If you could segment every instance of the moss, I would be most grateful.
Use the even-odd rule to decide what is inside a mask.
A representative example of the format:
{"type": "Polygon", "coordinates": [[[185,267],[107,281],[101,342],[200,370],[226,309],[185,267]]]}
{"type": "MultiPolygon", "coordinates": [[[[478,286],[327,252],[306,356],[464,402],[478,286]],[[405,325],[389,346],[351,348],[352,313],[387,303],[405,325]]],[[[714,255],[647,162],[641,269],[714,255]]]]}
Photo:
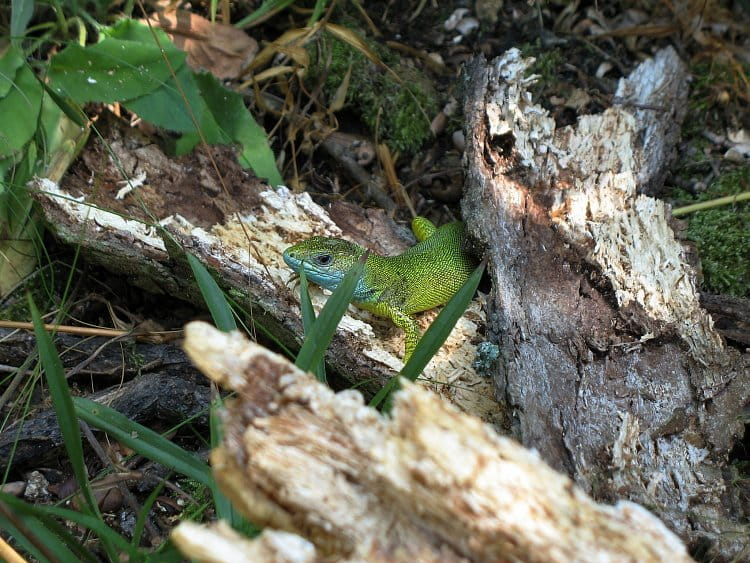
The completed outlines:
{"type": "MultiPolygon", "coordinates": [[[[698,153],[713,146],[704,136],[706,130],[720,131],[727,129],[734,115],[742,115],[746,112],[742,96],[737,92],[745,92],[745,85],[740,73],[750,74],[750,66],[733,67],[726,63],[716,60],[701,62],[691,65],[690,72],[692,79],[688,102],[689,110],[682,125],[682,136],[698,153]]],[[[731,128],[738,128],[732,124],[731,128]]]]}
{"type": "Polygon", "coordinates": [[[351,67],[351,75],[345,103],[360,115],[376,139],[386,142],[392,150],[413,154],[431,136],[430,121],[438,111],[438,100],[430,83],[420,71],[402,62],[394,52],[374,42],[367,42],[369,46],[392,72],[374,63],[358,50],[324,32],[316,44],[311,47],[310,81],[316,83],[325,75],[324,92],[330,101],[351,67]]]}
{"type": "MultiPolygon", "coordinates": [[[[689,216],[688,238],[697,244],[702,264],[706,289],[716,293],[726,293],[741,297],[750,297],[750,204],[746,203],[737,204],[694,213],[689,216]]],[[[714,182],[707,190],[691,202],[706,201],[750,190],[750,165],[727,173],[714,182]]]]}
{"type": "Polygon", "coordinates": [[[692,78],[691,91],[689,103],[692,112],[705,112],[724,99],[725,93],[732,90],[738,79],[735,71],[727,64],[712,60],[693,64],[690,69],[692,78]]]}
{"type": "Polygon", "coordinates": [[[523,44],[520,49],[523,57],[533,57],[535,60],[526,73],[533,74],[540,76],[537,82],[541,88],[550,83],[554,83],[558,81],[561,70],[564,66],[566,59],[561,50],[554,48],[553,49],[547,48],[542,45],[541,39],[537,39],[535,42],[523,44]]]}
{"type": "Polygon", "coordinates": [[[205,511],[213,505],[212,496],[209,487],[192,479],[184,478],[177,481],[180,488],[188,494],[191,500],[185,505],[182,511],[180,519],[199,521],[203,519],[205,511]]]}

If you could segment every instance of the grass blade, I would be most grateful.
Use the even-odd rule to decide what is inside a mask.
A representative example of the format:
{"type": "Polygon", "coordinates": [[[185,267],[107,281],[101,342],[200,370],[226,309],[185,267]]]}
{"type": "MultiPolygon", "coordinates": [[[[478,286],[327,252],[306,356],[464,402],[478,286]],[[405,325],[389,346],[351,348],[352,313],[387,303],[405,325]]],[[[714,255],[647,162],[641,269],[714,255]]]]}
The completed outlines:
{"type": "Polygon", "coordinates": [[[159,462],[177,472],[208,486],[212,486],[213,480],[209,466],[161,435],[129,419],[115,410],[90,400],[78,397],[73,399],[76,414],[91,425],[104,431],[133,450],[150,459],[159,462]]]}
{"type": "Polygon", "coordinates": [[[398,376],[394,376],[389,379],[370,401],[369,406],[373,408],[377,408],[393,391],[397,390],[398,386],[398,376]]]}
{"type": "MultiPolygon", "coordinates": [[[[127,555],[133,560],[137,560],[138,550],[123,537],[110,527],[100,518],[73,510],[56,506],[31,504],[1,492],[0,500],[13,510],[15,514],[38,519],[44,527],[58,536],[73,550],[78,554],[72,561],[77,561],[82,557],[90,561],[98,561],[95,557],[81,547],[80,542],[67,532],[64,526],[56,520],[58,518],[74,522],[96,533],[100,538],[109,542],[117,549],[116,553],[120,555],[127,555]]],[[[44,544],[50,546],[49,542],[44,544]]],[[[38,531],[35,527],[34,532],[38,531]]]]}
{"type": "Polygon", "coordinates": [[[172,541],[169,539],[158,547],[156,551],[146,556],[143,560],[144,563],[181,563],[185,561],[185,558],[172,541]]]}
{"type": "Polygon", "coordinates": [[[468,307],[478,287],[484,272],[485,264],[481,263],[475,270],[442,310],[420,340],[411,357],[399,375],[411,381],[415,381],[432,358],[444,343],[457,323],[468,307]]]}
{"type": "MultiPolygon", "coordinates": [[[[484,262],[477,267],[464,284],[446,305],[422,337],[410,359],[398,375],[414,382],[449,336],[455,325],[468,307],[481,280],[485,267],[484,262]]],[[[369,405],[375,408],[385,401],[384,410],[389,410],[391,394],[398,388],[398,376],[390,379],[371,401],[369,405]]]]}
{"type": "Polygon", "coordinates": [[[308,27],[312,27],[320,19],[327,4],[327,0],[317,0],[314,6],[312,13],[308,22],[308,27]]]}
{"type": "Polygon", "coordinates": [[[8,533],[26,551],[40,561],[54,560],[70,562],[87,561],[94,562],[99,561],[89,551],[84,549],[76,539],[58,522],[50,518],[39,518],[23,513],[14,506],[13,502],[23,502],[5,493],[0,493],[0,529],[8,533]]]}
{"type": "Polygon", "coordinates": [[[97,504],[91,490],[83,452],[80,429],[62,364],[49,334],[44,327],[44,323],[32,297],[28,294],[28,301],[41,361],[50,393],[57,419],[63,438],[65,446],[76,480],[81,489],[85,500],[92,514],[99,515],[97,504]]]}
{"type": "Polygon", "coordinates": [[[323,358],[329,343],[354,294],[358,282],[362,275],[367,254],[366,252],[357,264],[352,267],[344,277],[340,285],[329,298],[312,327],[309,333],[306,333],[303,344],[297,356],[295,365],[305,371],[312,371],[323,358]]]}
{"type": "MultiPolygon", "coordinates": [[[[194,256],[188,253],[187,258],[192,269],[197,283],[217,328],[225,332],[229,332],[238,328],[231,308],[223,292],[203,264],[194,256]]],[[[209,481],[204,483],[210,488],[218,517],[225,520],[231,524],[233,528],[252,533],[258,529],[237,513],[228,498],[224,496],[209,473],[209,481]]],[[[222,406],[222,400],[217,391],[215,398],[211,403],[210,412],[211,445],[213,449],[218,446],[222,438],[221,419],[219,415],[219,410],[222,406]]],[[[172,466],[162,461],[165,465],[172,466]]]]}
{"type": "Polygon", "coordinates": [[[225,332],[229,332],[236,329],[237,327],[232,310],[219,286],[203,264],[192,254],[187,253],[186,256],[204,300],[211,314],[217,328],[225,332]]]}
{"type": "Polygon", "coordinates": [[[138,513],[134,529],[131,540],[131,545],[136,548],[141,542],[143,531],[145,528],[149,513],[150,513],[157,498],[159,496],[165,485],[165,481],[160,481],[156,487],[151,492],[143,504],[138,513]]]}
{"type": "Polygon", "coordinates": [[[256,25],[264,21],[277,12],[292,4],[295,0],[263,0],[260,6],[253,12],[244,18],[234,24],[235,27],[243,29],[256,25]]]}
{"type": "MultiPolygon", "coordinates": [[[[304,268],[300,268],[300,301],[304,334],[306,335],[310,333],[316,320],[315,312],[309,294],[309,287],[304,268]]],[[[322,383],[327,383],[327,379],[325,369],[325,361],[322,359],[316,366],[314,372],[317,380],[322,383]]]]}

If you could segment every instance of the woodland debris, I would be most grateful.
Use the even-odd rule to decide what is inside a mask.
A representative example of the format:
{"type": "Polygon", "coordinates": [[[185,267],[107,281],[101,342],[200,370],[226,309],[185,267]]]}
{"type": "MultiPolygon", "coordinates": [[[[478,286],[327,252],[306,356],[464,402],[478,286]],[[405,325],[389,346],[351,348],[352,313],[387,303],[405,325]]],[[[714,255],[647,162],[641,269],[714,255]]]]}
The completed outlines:
{"type": "Polygon", "coordinates": [[[497,397],[503,397],[513,417],[513,434],[555,468],[566,472],[587,492],[601,500],[628,499],[648,506],[695,548],[707,546],[713,558],[742,559],[748,537],[739,489],[732,483],[727,458],[743,433],[742,410],[750,398],[750,355],[724,343],[710,315],[701,307],[696,273],[686,248],[672,230],[667,205],[643,193],[658,192],[687,107],[687,70],[674,49],[666,47],[638,66],[618,87],[614,105],[597,115],[579,115],[576,124],[560,127],[544,108],[534,102],[528,89],[536,77],[527,75],[531,62],[514,49],[490,63],[477,59],[467,69],[467,193],[462,205],[469,230],[487,249],[492,289],[488,304],[488,336],[501,350],[494,376],[497,397]]]}
{"type": "MultiPolygon", "coordinates": [[[[431,392],[403,381],[391,419],[364,405],[360,393],[352,390],[335,393],[281,357],[246,339],[240,332],[223,333],[200,321],[187,324],[185,348],[192,360],[211,380],[238,393],[236,398],[226,403],[223,444],[211,454],[215,477],[236,508],[256,524],[297,534],[314,544],[317,557],[336,560],[401,561],[639,561],[691,561],[679,539],[643,507],[624,501],[612,506],[596,504],[567,477],[552,470],[536,454],[499,435],[475,417],[462,414],[431,392]]],[[[189,557],[201,556],[183,543],[189,557]]]]}

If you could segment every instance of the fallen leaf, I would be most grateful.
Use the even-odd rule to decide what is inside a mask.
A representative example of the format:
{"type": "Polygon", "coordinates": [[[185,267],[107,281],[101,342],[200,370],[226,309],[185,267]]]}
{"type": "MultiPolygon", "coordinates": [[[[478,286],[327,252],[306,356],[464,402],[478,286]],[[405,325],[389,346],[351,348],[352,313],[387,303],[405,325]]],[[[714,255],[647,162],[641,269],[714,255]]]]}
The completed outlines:
{"type": "Polygon", "coordinates": [[[188,54],[187,62],[190,67],[196,70],[203,69],[207,70],[221,80],[238,78],[242,71],[254,58],[258,51],[258,43],[241,30],[231,26],[212,22],[198,15],[182,10],[175,11],[156,13],[150,17],[151,24],[161,27],[169,36],[177,47],[188,54]]]}

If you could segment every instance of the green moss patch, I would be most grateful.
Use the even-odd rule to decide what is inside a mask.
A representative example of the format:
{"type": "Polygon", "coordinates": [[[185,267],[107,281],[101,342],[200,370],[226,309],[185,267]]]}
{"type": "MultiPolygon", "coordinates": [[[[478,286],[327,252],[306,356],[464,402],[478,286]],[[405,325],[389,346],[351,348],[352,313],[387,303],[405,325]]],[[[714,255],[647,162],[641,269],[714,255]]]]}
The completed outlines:
{"type": "Polygon", "coordinates": [[[378,141],[385,141],[392,150],[410,154],[420,148],[431,136],[430,122],[439,109],[437,97],[429,80],[417,69],[400,60],[398,55],[385,47],[370,41],[368,45],[388,68],[384,68],[370,60],[360,51],[324,32],[317,43],[311,45],[310,81],[316,83],[325,75],[324,89],[327,99],[331,100],[351,67],[350,82],[346,97],[346,104],[360,115],[367,126],[378,141]]]}
{"type": "MultiPolygon", "coordinates": [[[[750,204],[744,202],[694,213],[689,216],[688,238],[697,244],[702,263],[705,289],[717,293],[726,293],[741,297],[750,297],[750,204]]],[[[705,201],[736,194],[750,190],[750,165],[727,173],[717,180],[703,193],[689,203],[705,201]]]]}

